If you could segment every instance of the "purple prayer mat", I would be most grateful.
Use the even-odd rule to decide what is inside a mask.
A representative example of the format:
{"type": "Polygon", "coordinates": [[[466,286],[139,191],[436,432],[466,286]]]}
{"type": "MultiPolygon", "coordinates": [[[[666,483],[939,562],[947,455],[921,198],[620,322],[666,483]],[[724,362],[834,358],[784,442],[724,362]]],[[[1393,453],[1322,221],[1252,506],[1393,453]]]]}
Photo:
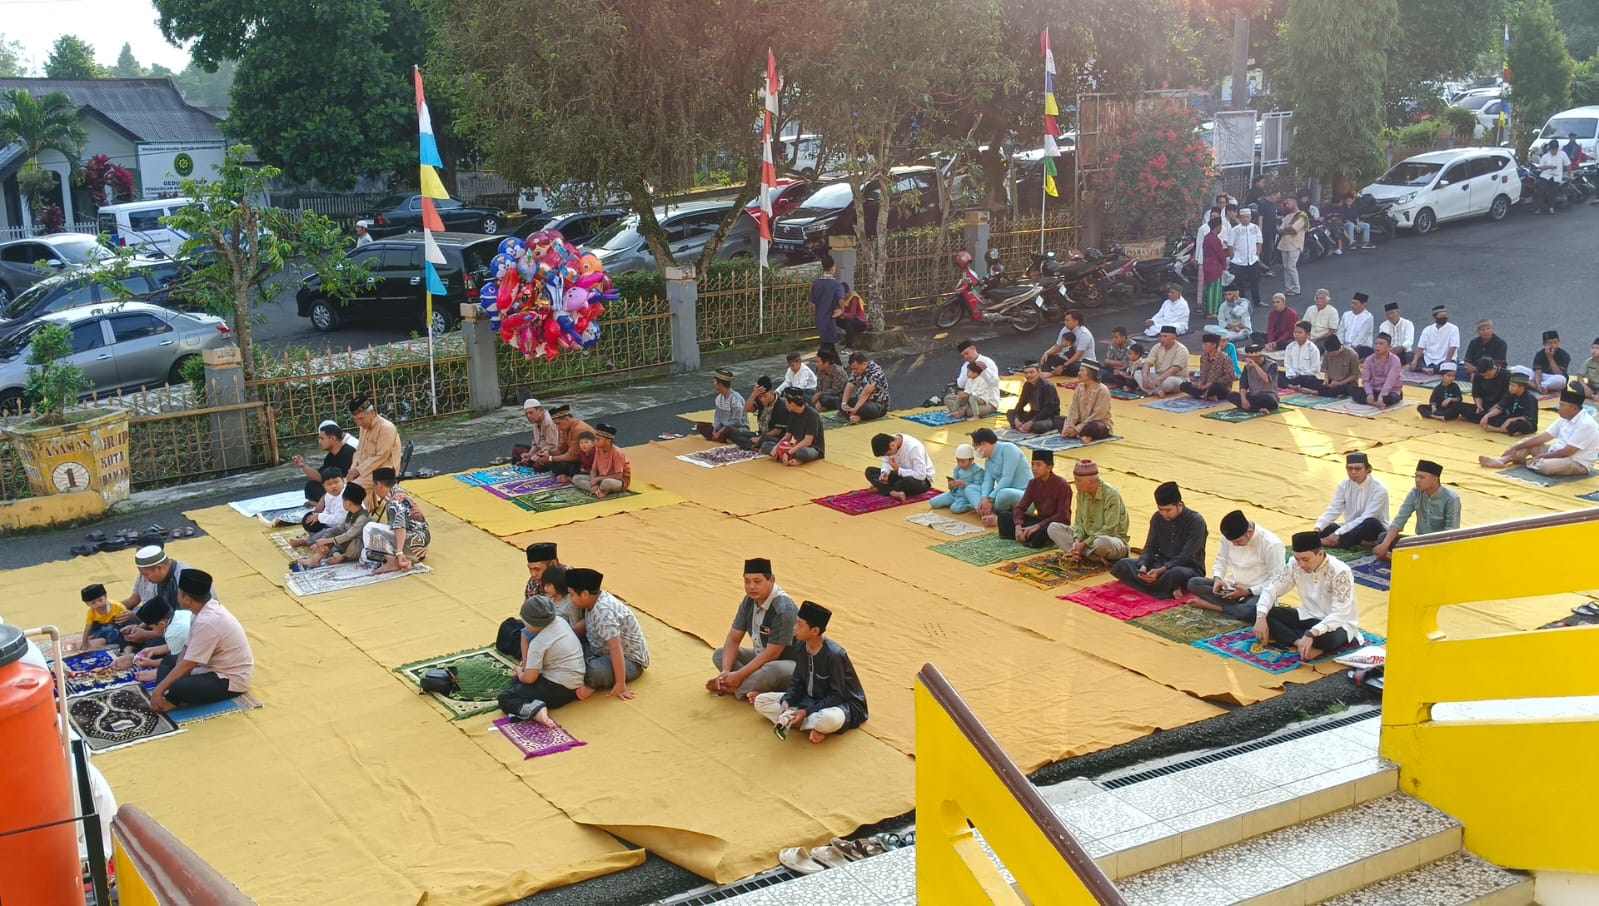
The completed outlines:
{"type": "Polygon", "coordinates": [[[522,721],[509,716],[494,720],[493,726],[524,754],[524,760],[565,751],[586,745],[583,741],[578,740],[560,727],[551,728],[533,720],[522,721]]]}
{"type": "Polygon", "coordinates": [[[918,495],[908,497],[903,502],[870,488],[866,488],[841,494],[814,499],[814,502],[849,515],[861,515],[908,504],[929,500],[939,493],[935,488],[918,495]]]}
{"type": "Polygon", "coordinates": [[[539,491],[558,487],[567,482],[565,477],[553,474],[546,474],[480,486],[493,495],[505,499],[510,499],[539,491]]]}

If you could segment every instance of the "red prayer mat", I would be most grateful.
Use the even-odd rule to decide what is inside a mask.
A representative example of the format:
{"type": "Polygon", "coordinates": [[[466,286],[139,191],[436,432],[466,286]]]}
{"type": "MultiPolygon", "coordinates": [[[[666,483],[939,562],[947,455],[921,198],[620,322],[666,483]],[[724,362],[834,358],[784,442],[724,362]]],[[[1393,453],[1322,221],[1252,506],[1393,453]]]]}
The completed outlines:
{"type": "Polygon", "coordinates": [[[1116,581],[1082,589],[1059,598],[1079,604],[1122,621],[1127,621],[1157,613],[1178,606],[1184,599],[1158,599],[1116,581]]]}
{"type": "Polygon", "coordinates": [[[926,501],[940,493],[937,489],[931,489],[919,495],[908,497],[903,503],[895,498],[881,494],[870,487],[845,493],[815,499],[814,502],[849,515],[861,515],[879,511],[907,504],[926,501]]]}

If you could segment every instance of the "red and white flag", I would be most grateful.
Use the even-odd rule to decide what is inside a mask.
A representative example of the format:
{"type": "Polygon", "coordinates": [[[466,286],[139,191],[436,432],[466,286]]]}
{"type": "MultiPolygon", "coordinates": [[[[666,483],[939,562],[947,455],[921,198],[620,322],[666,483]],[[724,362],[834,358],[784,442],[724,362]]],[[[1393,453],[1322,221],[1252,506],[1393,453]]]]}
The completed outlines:
{"type": "Polygon", "coordinates": [[[772,237],[772,225],[773,217],[772,198],[776,191],[775,167],[772,156],[773,131],[778,109],[778,96],[780,89],[775,57],[769,48],[768,54],[764,103],[762,142],[762,163],[760,197],[760,215],[756,218],[760,234],[760,264],[763,269],[768,266],[769,247],[772,237]]]}

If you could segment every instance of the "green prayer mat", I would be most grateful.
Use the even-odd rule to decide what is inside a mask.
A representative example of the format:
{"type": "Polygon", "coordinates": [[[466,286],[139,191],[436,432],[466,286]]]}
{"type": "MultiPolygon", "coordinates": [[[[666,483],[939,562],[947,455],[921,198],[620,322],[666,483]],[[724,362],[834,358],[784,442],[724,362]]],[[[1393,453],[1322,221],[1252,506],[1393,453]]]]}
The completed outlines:
{"type": "Polygon", "coordinates": [[[1181,605],[1128,621],[1132,624],[1171,641],[1185,645],[1239,629],[1241,624],[1220,614],[1189,605],[1181,605]]]}
{"type": "Polygon", "coordinates": [[[422,676],[429,669],[454,669],[459,688],[448,696],[430,692],[431,697],[449,712],[451,719],[457,720],[497,710],[498,696],[515,682],[516,665],[493,648],[485,648],[437,657],[400,666],[394,669],[419,689],[422,676]]]}
{"type": "Polygon", "coordinates": [[[1361,548],[1351,549],[1324,547],[1325,553],[1346,563],[1354,563],[1372,556],[1369,549],[1361,548]]]}
{"type": "Polygon", "coordinates": [[[1003,561],[1037,554],[1039,550],[1010,539],[1005,539],[994,534],[965,540],[947,542],[932,546],[930,550],[975,566],[990,566],[1003,561]]]}
{"type": "MultiPolygon", "coordinates": [[[[509,502],[521,509],[533,512],[545,512],[594,503],[601,499],[576,487],[564,486],[534,492],[516,497],[508,498],[509,502]]],[[[619,493],[607,494],[606,500],[635,495],[634,491],[624,491],[619,493]]]]}
{"type": "Polygon", "coordinates": [[[1325,397],[1311,393],[1297,393],[1280,396],[1279,401],[1280,405],[1293,407],[1318,409],[1339,402],[1339,398],[1325,397]]]}
{"type": "Polygon", "coordinates": [[[1240,408],[1221,410],[1204,413],[1201,417],[1227,422],[1241,422],[1263,417],[1273,413],[1261,409],[1251,410],[1244,410],[1240,408]]]}

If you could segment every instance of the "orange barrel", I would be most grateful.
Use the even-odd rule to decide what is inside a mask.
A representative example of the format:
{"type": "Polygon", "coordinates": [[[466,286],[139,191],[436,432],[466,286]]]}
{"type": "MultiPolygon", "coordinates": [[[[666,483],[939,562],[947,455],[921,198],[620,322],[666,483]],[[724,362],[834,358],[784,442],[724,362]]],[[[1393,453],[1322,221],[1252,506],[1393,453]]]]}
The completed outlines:
{"type": "Polygon", "coordinates": [[[62,746],[50,671],[20,661],[30,647],[21,629],[0,623],[0,903],[34,906],[85,906],[76,824],[67,819],[74,817],[74,800],[66,757],[62,746]],[[23,828],[63,821],[68,822],[28,832],[12,833],[23,828]]]}

